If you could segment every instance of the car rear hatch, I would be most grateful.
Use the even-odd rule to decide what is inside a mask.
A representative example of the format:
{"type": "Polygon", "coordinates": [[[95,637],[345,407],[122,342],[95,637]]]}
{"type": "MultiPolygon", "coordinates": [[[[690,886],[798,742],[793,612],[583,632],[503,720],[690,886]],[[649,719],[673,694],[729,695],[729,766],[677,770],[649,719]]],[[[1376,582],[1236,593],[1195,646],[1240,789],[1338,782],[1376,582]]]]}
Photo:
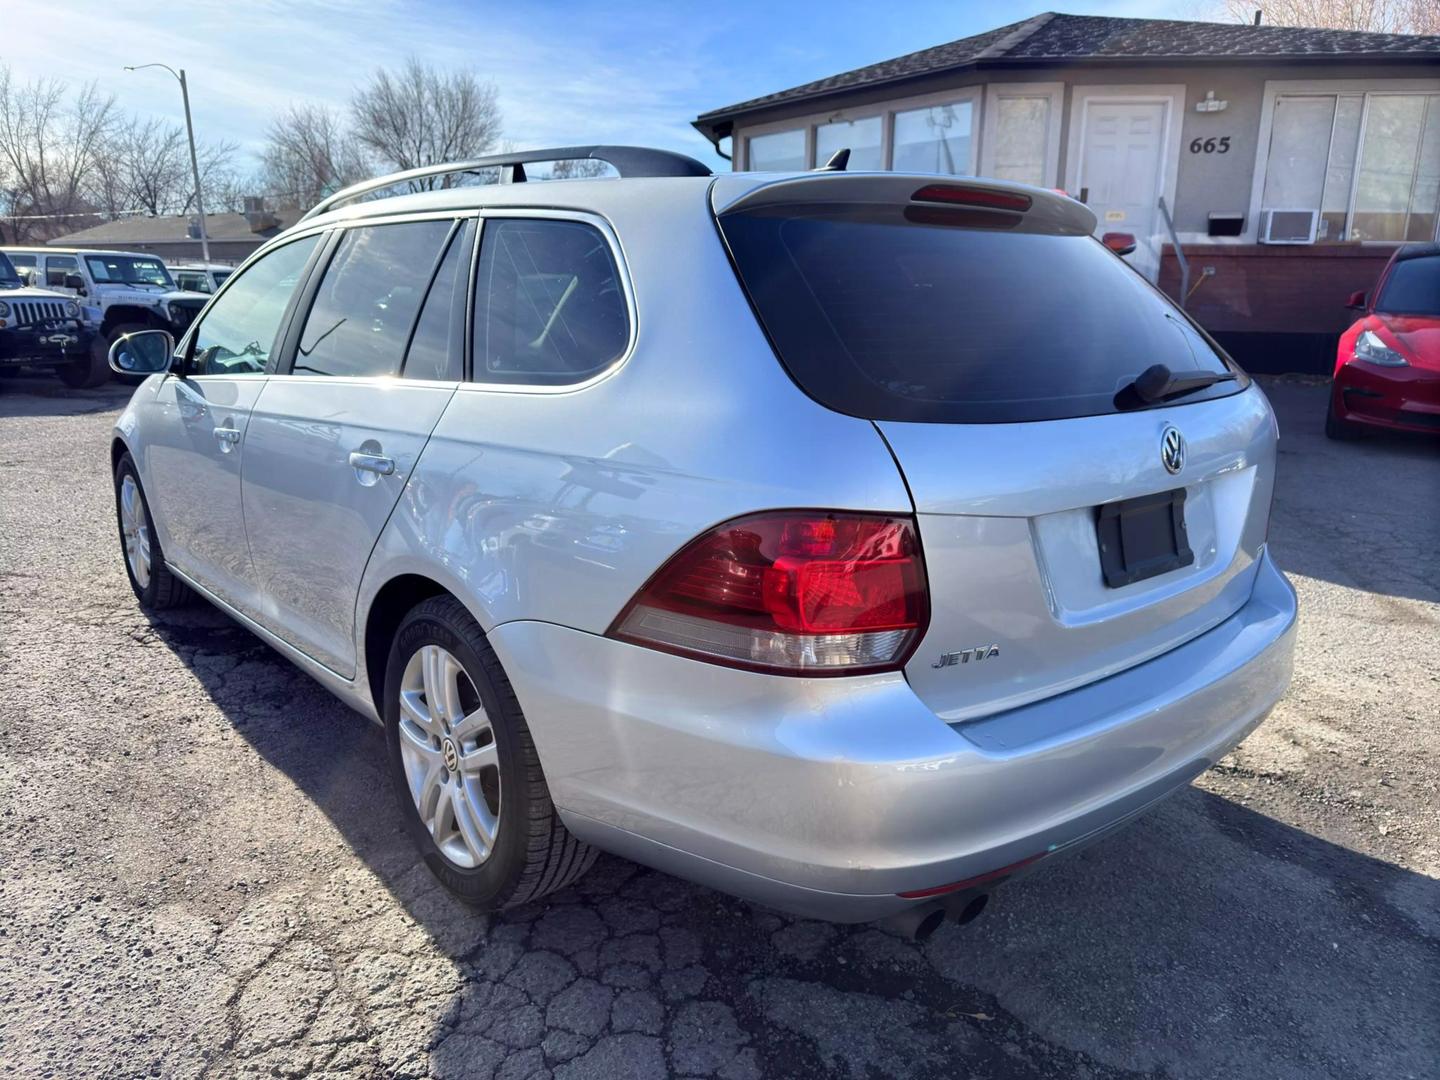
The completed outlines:
{"type": "Polygon", "coordinates": [[[732,196],[718,183],[714,195],[719,226],[758,315],[790,374],[809,395],[830,408],[872,420],[889,444],[912,494],[929,580],[931,623],[905,670],[913,689],[944,719],[957,723],[1078,687],[1163,653],[1224,620],[1246,602],[1265,537],[1273,477],[1275,426],[1264,397],[1179,310],[1091,236],[1095,218],[1085,206],[1056,193],[965,179],[858,174],[787,178],[732,196]],[[1220,380],[1156,400],[1137,396],[1132,384],[1155,364],[1220,380]]]}

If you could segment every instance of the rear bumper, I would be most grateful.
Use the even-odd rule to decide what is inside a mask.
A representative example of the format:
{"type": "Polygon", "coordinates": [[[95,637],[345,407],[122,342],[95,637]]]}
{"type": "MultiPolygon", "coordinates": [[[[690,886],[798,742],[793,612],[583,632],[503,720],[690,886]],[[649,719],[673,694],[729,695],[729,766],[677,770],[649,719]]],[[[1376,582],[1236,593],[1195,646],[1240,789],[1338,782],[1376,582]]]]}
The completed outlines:
{"type": "Polygon", "coordinates": [[[0,365],[51,365],[68,363],[87,356],[93,332],[77,323],[44,329],[7,327],[0,330],[0,365]]]}
{"type": "Polygon", "coordinates": [[[1440,373],[1416,367],[1383,368],[1359,362],[1344,364],[1336,373],[1332,395],[1332,408],[1337,419],[1394,429],[1440,434],[1440,373]]]}
{"type": "Polygon", "coordinates": [[[518,622],[497,626],[490,636],[530,721],[555,802],[576,835],[642,862],[775,907],[842,922],[879,918],[910,905],[896,893],[932,888],[1085,842],[1130,818],[1203,771],[1245,737],[1282,696],[1290,680],[1296,613],[1295,593],[1266,554],[1249,602],[1218,627],[1165,655],[1075,691],[973,722],[950,726],[923,705],[899,673],[843,679],[795,679],[734,671],[542,623],[518,622]]]}

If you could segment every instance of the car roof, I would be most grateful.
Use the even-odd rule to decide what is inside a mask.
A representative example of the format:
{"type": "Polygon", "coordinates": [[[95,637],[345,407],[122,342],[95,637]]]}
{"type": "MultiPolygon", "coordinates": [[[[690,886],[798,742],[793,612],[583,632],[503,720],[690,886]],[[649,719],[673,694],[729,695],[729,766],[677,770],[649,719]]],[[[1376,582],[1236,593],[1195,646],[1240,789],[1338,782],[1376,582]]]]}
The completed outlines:
{"type": "Polygon", "coordinates": [[[158,256],[149,253],[112,249],[72,248],[45,246],[4,245],[0,250],[11,252],[42,254],[77,255],[120,256],[154,259],[162,262],[158,256]]]}
{"type": "Polygon", "coordinates": [[[1089,220],[1085,232],[1094,231],[1093,214],[1084,205],[1055,190],[987,178],[953,177],[926,174],[804,171],[800,172],[740,172],[711,176],[562,179],[465,186],[390,196],[342,205],[299,223],[290,231],[392,215],[513,208],[566,210],[607,215],[607,210],[648,200],[704,198],[707,193],[716,212],[757,201],[812,201],[830,196],[847,200],[891,201],[927,184],[944,183],[1026,195],[1044,216],[1079,226],[1089,220]]]}

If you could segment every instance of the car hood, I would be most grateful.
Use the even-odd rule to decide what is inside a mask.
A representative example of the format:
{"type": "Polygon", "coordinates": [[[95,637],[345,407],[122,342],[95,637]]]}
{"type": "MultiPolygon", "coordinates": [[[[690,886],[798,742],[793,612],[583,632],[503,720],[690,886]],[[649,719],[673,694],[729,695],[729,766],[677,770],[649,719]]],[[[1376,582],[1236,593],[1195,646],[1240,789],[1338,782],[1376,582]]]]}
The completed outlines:
{"type": "Polygon", "coordinates": [[[160,291],[118,283],[98,283],[98,287],[108,294],[128,293],[157,303],[179,301],[193,301],[202,304],[208,301],[210,295],[188,290],[176,290],[160,291]]]}
{"type": "Polygon", "coordinates": [[[1416,316],[1375,313],[1370,317],[1388,332],[1401,349],[1402,353],[1411,364],[1440,372],[1440,316],[1416,316]]]}
{"type": "Polygon", "coordinates": [[[64,301],[73,300],[72,296],[56,291],[26,286],[16,289],[8,289],[0,288],[0,300],[11,301],[19,299],[52,300],[60,300],[64,301]]]}

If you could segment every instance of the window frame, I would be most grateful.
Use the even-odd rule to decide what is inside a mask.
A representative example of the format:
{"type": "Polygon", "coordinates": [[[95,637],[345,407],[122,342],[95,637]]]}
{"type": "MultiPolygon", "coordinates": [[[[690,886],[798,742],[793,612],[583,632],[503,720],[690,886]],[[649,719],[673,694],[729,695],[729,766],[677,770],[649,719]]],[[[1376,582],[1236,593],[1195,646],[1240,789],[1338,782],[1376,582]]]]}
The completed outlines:
{"type": "MultiPolygon", "coordinates": [[[[1377,79],[1269,80],[1265,82],[1245,234],[1240,242],[1259,243],[1265,181],[1268,168],[1276,104],[1280,98],[1295,96],[1333,96],[1337,99],[1349,95],[1360,95],[1364,100],[1357,139],[1356,160],[1346,204],[1347,233],[1352,229],[1362,152],[1372,97],[1393,96],[1440,95],[1440,79],[1377,79]]],[[[1392,248],[1407,242],[1403,240],[1354,240],[1347,237],[1343,241],[1312,240],[1310,246],[1355,245],[1392,248]]],[[[1329,158],[1334,142],[1335,121],[1332,114],[1331,137],[1326,143],[1324,168],[1329,169],[1329,158]]],[[[1324,207],[1316,206],[1317,231],[1318,221],[1324,207]]],[[[1440,220],[1437,220],[1437,235],[1440,235],[1440,220]]]]}
{"type": "MultiPolygon", "coordinates": [[[[427,274],[432,278],[450,243],[455,242],[455,230],[463,225],[464,220],[477,217],[479,212],[472,208],[358,217],[340,222],[332,222],[306,233],[322,232],[326,234],[305,271],[303,280],[293,296],[284,318],[285,332],[265,374],[277,377],[319,379],[329,382],[377,381],[383,379],[399,380],[401,368],[391,375],[322,375],[306,373],[296,374],[293,369],[300,336],[313,305],[320,284],[346,232],[356,228],[439,220],[452,221],[451,231],[427,274]]],[[[416,324],[412,322],[401,353],[402,368],[416,324]]],[[[232,273],[222,290],[248,266],[248,259],[246,264],[232,273]]],[[[409,380],[412,385],[430,384],[431,380],[409,380]]],[[[423,293],[415,320],[423,311],[425,295],[423,293]]]]}
{"type": "Polygon", "coordinates": [[[597,214],[573,210],[506,206],[483,208],[478,211],[480,221],[475,242],[472,249],[467,303],[465,307],[465,377],[460,386],[461,391],[488,393],[562,394],[578,392],[610,378],[627,364],[636,349],[639,332],[639,316],[631,276],[623,247],[609,222],[597,214]],[[476,378],[474,368],[475,312],[478,300],[478,262],[485,240],[485,222],[500,219],[552,220],[585,224],[597,229],[608,245],[626,307],[628,338],[618,357],[601,370],[573,383],[551,384],[484,381],[476,378]]]}

